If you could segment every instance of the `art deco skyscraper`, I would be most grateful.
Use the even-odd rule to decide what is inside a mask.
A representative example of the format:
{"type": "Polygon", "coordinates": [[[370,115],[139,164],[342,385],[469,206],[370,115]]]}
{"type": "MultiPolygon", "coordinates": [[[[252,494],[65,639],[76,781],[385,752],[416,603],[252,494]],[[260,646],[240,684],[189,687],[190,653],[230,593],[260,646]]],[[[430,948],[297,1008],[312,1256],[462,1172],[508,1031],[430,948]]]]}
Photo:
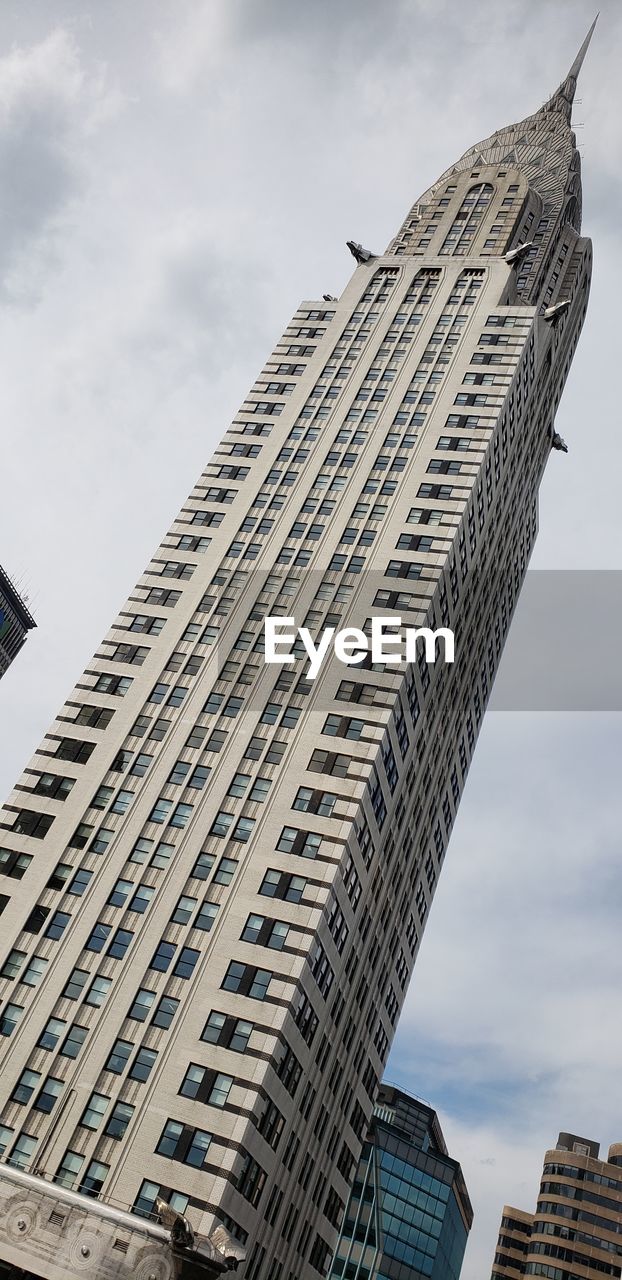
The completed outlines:
{"type": "Polygon", "coordinates": [[[556,437],[554,415],[586,311],[591,265],[590,241],[582,238],[580,166],[570,110],[587,41],[562,86],[536,114],[473,147],[416,202],[385,254],[374,257],[354,245],[358,265],[341,298],[301,303],[201,478],[9,798],[2,815],[3,951],[0,963],[1,1031],[6,1035],[1,1089],[0,1258],[53,1280],[79,1275],[172,1276],[163,1230],[147,1221],[164,1199],[206,1237],[221,1222],[246,1249],[244,1280],[297,1280],[326,1272],[496,669],[536,534],[538,485],[556,437]],[[284,669],[264,663],[263,617],[293,614],[313,631],[367,621],[374,612],[455,629],[456,664],[346,667],[331,659],[312,682],[301,660],[284,669]],[[109,1206],[135,1213],[113,1229],[109,1206]]]}
{"type": "Polygon", "coordinates": [[[530,1213],[505,1205],[492,1271],[492,1280],[519,1280],[523,1277],[537,1275],[573,1280],[578,1274],[586,1280],[600,1280],[605,1275],[619,1280],[622,1270],[622,1143],[611,1146],[606,1160],[599,1158],[599,1143],[567,1133],[560,1133],[556,1148],[546,1152],[536,1213],[530,1213]]]}

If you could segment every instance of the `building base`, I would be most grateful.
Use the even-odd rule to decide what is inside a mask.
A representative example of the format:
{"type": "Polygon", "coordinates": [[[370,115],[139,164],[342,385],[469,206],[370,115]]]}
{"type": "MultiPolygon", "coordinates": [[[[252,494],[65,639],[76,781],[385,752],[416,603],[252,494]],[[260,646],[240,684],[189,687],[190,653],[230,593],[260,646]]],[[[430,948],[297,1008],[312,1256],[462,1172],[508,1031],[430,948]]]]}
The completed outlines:
{"type": "Polygon", "coordinates": [[[166,1227],[81,1195],[4,1165],[0,1167],[0,1280],[216,1280],[225,1273],[236,1270],[245,1252],[237,1243],[215,1245],[209,1240],[198,1237],[185,1247],[178,1245],[166,1227]]]}

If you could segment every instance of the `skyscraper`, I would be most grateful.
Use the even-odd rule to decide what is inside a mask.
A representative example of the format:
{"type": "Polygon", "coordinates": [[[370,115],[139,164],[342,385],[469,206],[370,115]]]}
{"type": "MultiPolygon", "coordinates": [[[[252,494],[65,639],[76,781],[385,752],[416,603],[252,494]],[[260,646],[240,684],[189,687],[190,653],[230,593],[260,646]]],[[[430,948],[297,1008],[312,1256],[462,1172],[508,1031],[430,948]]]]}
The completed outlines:
{"type": "Polygon", "coordinates": [[[419,1280],[425,1276],[433,1280],[458,1280],[473,1216],[470,1201],[459,1164],[449,1156],[435,1110],[394,1086],[380,1084],[372,1120],[355,1177],[330,1274],[330,1280],[419,1280]]]}
{"type": "MultiPolygon", "coordinates": [[[[101,1267],[109,1204],[148,1220],[162,1200],[208,1237],[220,1222],[246,1249],[243,1280],[292,1280],[326,1273],[501,652],[536,534],[538,486],[552,446],[562,447],[553,420],[587,307],[591,244],[580,236],[581,182],[570,109],[587,40],[562,85],[538,112],[469,149],[414,205],[384,255],[351,245],[358,265],[341,298],[301,303],[212,458],[2,810],[3,950],[0,960],[1,1029],[6,1039],[0,1099],[0,1199],[19,1205],[0,1239],[0,1259],[61,1279],[101,1267]],[[295,617],[316,635],[326,626],[368,625],[374,613],[455,630],[456,663],[363,663],[348,668],[332,657],[312,681],[302,657],[283,668],[264,662],[265,616],[295,617]],[[51,1209],[51,1181],[73,1214],[69,1248],[64,1211],[51,1209]]],[[[107,1275],[141,1275],[125,1221],[120,1246],[111,1235],[107,1275]]],[[[167,1275],[153,1260],[145,1275],[167,1275]]]]}
{"type": "Polygon", "coordinates": [[[622,1267],[622,1143],[611,1146],[606,1160],[599,1159],[599,1143],[567,1133],[560,1133],[556,1148],[546,1152],[536,1213],[530,1213],[505,1205],[492,1271],[492,1280],[514,1280],[533,1275],[547,1276],[555,1280],[574,1280],[578,1274],[586,1280],[600,1280],[604,1276],[620,1278],[622,1267]]]}
{"type": "Polygon", "coordinates": [[[29,630],[33,629],[36,625],[24,601],[6,572],[0,567],[0,678],[4,675],[24,644],[29,630]]]}

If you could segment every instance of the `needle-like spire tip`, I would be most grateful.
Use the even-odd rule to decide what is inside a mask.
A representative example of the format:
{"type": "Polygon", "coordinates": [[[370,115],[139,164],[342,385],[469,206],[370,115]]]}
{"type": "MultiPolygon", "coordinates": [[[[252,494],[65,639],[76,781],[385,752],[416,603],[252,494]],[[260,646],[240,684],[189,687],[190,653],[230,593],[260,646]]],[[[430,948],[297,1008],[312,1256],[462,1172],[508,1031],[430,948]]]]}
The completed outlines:
{"type": "Polygon", "coordinates": [[[572,78],[576,81],[578,77],[586,54],[592,38],[599,15],[598,12],[592,24],[572,66],[568,74],[568,78],[572,78]]]}
{"type": "Polygon", "coordinates": [[[562,112],[570,123],[578,77],[591,41],[599,14],[597,14],[589,30],[565,79],[542,109],[545,113],[553,110],[562,112]]]}

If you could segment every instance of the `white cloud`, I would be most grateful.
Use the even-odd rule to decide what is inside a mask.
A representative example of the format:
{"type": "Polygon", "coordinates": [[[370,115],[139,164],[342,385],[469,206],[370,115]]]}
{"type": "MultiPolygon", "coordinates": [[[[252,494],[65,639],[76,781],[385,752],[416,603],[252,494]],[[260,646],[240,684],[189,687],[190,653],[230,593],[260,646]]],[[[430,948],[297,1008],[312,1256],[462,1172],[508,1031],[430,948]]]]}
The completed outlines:
{"type": "Polygon", "coordinates": [[[70,228],[69,209],[84,187],[85,175],[83,143],[99,122],[108,118],[118,104],[118,97],[108,90],[103,70],[90,78],[86,76],[75,39],[61,27],[47,34],[40,42],[27,47],[17,46],[0,58],[0,184],[3,194],[0,212],[0,299],[21,304],[39,300],[48,269],[58,262],[63,236],[70,228]]]}
{"type": "Polygon", "coordinates": [[[534,1209],[544,1151],[556,1144],[558,1132],[566,1129],[601,1141],[605,1149],[620,1136],[617,1100],[622,1031],[618,1014],[622,967],[618,938],[622,892],[619,876],[619,801],[616,781],[622,729],[619,716],[492,714],[485,724],[387,1072],[392,1079],[416,1082],[414,1088],[439,1109],[450,1151],[461,1162],[475,1209],[475,1224],[462,1280],[475,1280],[489,1272],[503,1203],[534,1209]]]}

